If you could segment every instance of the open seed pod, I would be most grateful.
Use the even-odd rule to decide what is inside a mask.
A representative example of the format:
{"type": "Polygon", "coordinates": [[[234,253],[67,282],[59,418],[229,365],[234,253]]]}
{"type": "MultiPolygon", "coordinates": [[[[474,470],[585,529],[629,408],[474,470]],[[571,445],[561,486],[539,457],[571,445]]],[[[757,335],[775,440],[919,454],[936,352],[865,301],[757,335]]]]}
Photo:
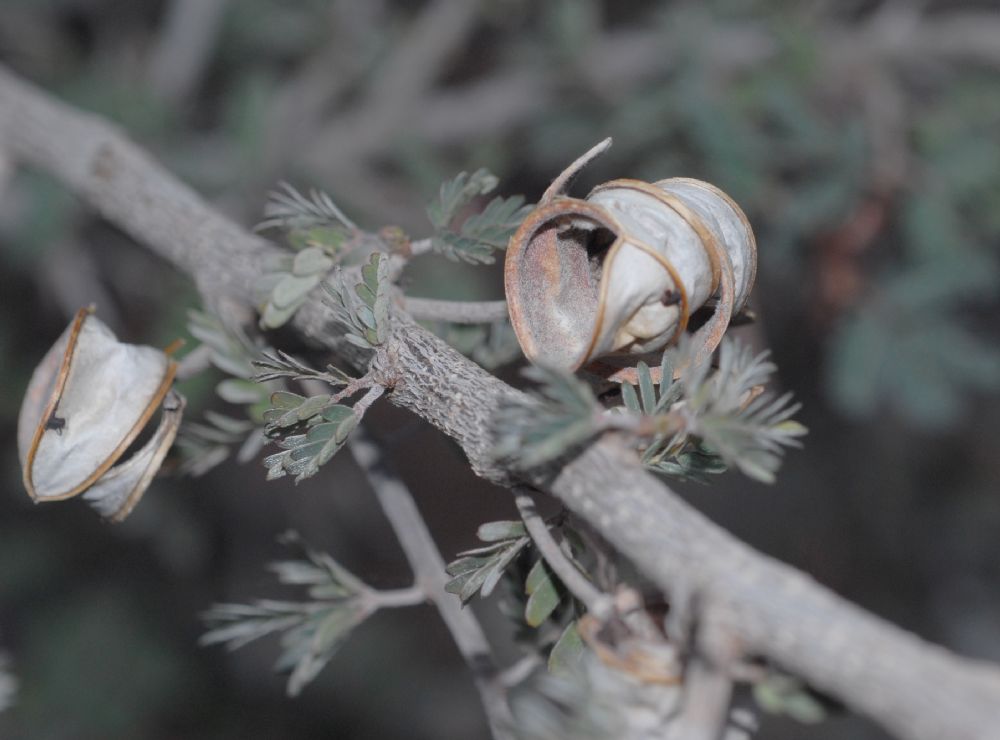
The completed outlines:
{"type": "Polygon", "coordinates": [[[183,399],[170,389],[178,365],[162,350],[119,342],[111,331],[93,315],[93,308],[82,308],[33,373],[18,418],[18,447],[25,487],[35,502],[62,500],[82,494],[101,515],[118,522],[130,512],[148,486],[175,437],[183,408],[183,399]],[[164,409],[158,428],[144,446],[118,467],[112,468],[141,433],[162,403],[164,409]]]}
{"type": "Polygon", "coordinates": [[[699,360],[715,350],[733,315],[744,307],[756,274],[756,243],[745,214],[725,193],[708,183],[686,178],[674,178],[651,183],[623,178],[599,185],[583,200],[562,194],[579,171],[610,145],[610,138],[583,155],[555,180],[509,242],[505,265],[505,287],[513,328],[528,359],[573,371],[599,358],[645,355],[673,343],[686,330],[691,314],[714,299],[714,314],[696,333],[699,360]]]}

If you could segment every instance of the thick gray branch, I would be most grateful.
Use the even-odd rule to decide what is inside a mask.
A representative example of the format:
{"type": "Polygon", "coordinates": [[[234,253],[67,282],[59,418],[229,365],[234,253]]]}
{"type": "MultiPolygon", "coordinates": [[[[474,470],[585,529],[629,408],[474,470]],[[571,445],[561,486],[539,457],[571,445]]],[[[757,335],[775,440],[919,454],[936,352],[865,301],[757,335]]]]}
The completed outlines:
{"type": "MultiPolygon", "coordinates": [[[[996,736],[1000,723],[1000,671],[995,666],[957,657],[851,605],[806,576],[744,545],[694,510],[639,466],[634,455],[613,438],[604,438],[554,474],[526,481],[556,496],[587,521],[665,591],[679,590],[696,595],[700,619],[727,642],[720,652],[765,655],[906,738],[967,740],[996,736]]],[[[105,216],[196,280],[206,293],[248,303],[260,256],[274,248],[209,209],[202,200],[108,125],[59,103],[0,69],[0,145],[18,161],[41,167],[69,185],[105,216]]],[[[390,398],[450,435],[462,446],[477,474],[507,486],[521,481],[491,458],[490,420],[500,399],[515,391],[400,315],[380,371],[398,379],[390,398]]],[[[335,351],[343,345],[320,301],[311,301],[297,314],[294,326],[335,351]]]]}

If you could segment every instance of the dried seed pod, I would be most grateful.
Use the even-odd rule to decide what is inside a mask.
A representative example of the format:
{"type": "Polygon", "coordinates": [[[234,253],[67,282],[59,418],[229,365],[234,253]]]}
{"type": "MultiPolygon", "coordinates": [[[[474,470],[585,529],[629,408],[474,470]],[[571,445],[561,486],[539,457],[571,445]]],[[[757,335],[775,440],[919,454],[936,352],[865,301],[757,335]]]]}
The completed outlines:
{"type": "Polygon", "coordinates": [[[691,314],[715,298],[714,315],[697,331],[699,359],[715,350],[733,315],[744,306],[756,276],[756,243],[745,214],[725,193],[708,183],[686,178],[665,179],[652,184],[630,179],[613,180],[597,187],[583,200],[562,195],[577,173],[611,144],[607,139],[575,162],[556,179],[510,241],[505,264],[505,286],[513,327],[528,359],[573,371],[601,357],[648,354],[674,342],[686,328],[691,314]]]}
{"type": "Polygon", "coordinates": [[[681,682],[683,670],[676,646],[663,639],[644,639],[631,635],[616,623],[603,624],[591,614],[585,614],[578,621],[578,631],[582,639],[605,665],[628,674],[645,683],[673,685],[681,682]]]}
{"type": "Polygon", "coordinates": [[[63,500],[86,492],[85,498],[103,515],[117,522],[126,516],[144,492],[176,434],[183,406],[183,399],[169,391],[178,365],[159,349],[122,343],[93,313],[93,308],[82,308],[33,373],[18,418],[18,446],[25,487],[35,502],[63,500]],[[164,406],[161,424],[146,445],[119,467],[111,469],[142,431],[162,402],[164,406]]]}

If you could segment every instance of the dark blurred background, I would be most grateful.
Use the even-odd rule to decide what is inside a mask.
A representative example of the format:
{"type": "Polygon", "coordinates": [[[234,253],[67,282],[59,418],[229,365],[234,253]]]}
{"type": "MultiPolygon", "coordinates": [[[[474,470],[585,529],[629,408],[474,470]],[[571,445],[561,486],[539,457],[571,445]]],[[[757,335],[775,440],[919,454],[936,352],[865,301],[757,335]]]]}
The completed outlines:
{"type": "MultiPolygon", "coordinates": [[[[707,2],[468,0],[4,0],[0,6],[0,60],[63,99],[112,119],[218,207],[247,226],[259,220],[267,189],[280,180],[326,189],[356,221],[372,228],[396,223],[417,239],[430,231],[423,210],[442,179],[486,165],[501,177],[500,191],[534,198],[566,163],[607,134],[616,145],[584,175],[579,191],[613,177],[695,176],[718,184],[745,207],[757,231],[761,262],[753,302],[760,321],[738,333],[759,348],[772,347],[782,386],[797,393],[810,434],[770,488],[730,473],[712,487],[680,487],[692,503],[763,551],[790,562],[873,612],[967,655],[1000,661],[1000,402],[1000,323],[1000,11],[988,1],[718,0],[707,2]]],[[[21,486],[15,446],[15,418],[29,373],[78,307],[91,302],[122,339],[161,346],[186,333],[186,311],[199,303],[191,283],[94,215],[72,193],[40,172],[11,169],[0,153],[0,488],[0,645],[21,685],[16,706],[0,715],[2,738],[479,738],[486,732],[470,679],[431,607],[376,615],[364,625],[301,698],[285,699],[283,678],[269,672],[277,647],[263,643],[233,654],[197,647],[199,613],[216,601],[280,595],[263,566],[284,553],[274,537],[292,527],[377,587],[407,586],[409,569],[365,484],[345,454],[304,485],[265,482],[261,465],[227,463],[200,479],[160,478],[125,525],[106,526],[80,502],[33,507],[21,486]]],[[[514,514],[508,494],[474,479],[453,444],[404,413],[378,406],[372,416],[448,557],[473,543],[478,523],[514,514]]],[[[409,293],[458,299],[502,297],[499,268],[470,268],[429,256],[415,261],[407,275],[409,293]]],[[[765,717],[763,738],[885,738],[861,718],[841,714],[814,728],[765,717]]],[[[226,405],[213,394],[218,375],[185,384],[191,418],[226,405]]],[[[508,658],[516,657],[504,619],[488,604],[475,606],[508,658]]]]}

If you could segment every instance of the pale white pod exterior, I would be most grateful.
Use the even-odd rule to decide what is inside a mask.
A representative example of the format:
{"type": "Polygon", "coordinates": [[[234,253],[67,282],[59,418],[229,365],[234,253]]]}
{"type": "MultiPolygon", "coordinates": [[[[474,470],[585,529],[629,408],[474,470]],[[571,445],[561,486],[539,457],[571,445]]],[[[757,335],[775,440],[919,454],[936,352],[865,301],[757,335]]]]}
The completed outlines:
{"type": "Polygon", "coordinates": [[[111,468],[88,489],[81,496],[103,517],[113,522],[120,522],[128,516],[152,481],[176,437],[182,417],[185,400],[176,391],[170,390],[163,402],[161,420],[155,432],[142,448],[134,453],[129,459],[111,468]]]}
{"type": "Polygon", "coordinates": [[[532,361],[573,371],[600,358],[644,355],[672,344],[686,328],[690,315],[714,298],[715,313],[698,332],[700,356],[712,353],[733,315],[744,307],[756,275],[756,244],[746,216],[726,194],[708,183],[681,177],[651,184],[635,180],[617,180],[597,186],[584,200],[562,196],[563,188],[589,159],[587,154],[560,176],[511,239],[505,263],[505,285],[512,323],[525,354],[532,361]]]}
{"type": "MultiPolygon", "coordinates": [[[[177,366],[166,353],[153,348],[120,343],[107,326],[94,316],[92,309],[81,309],[35,370],[30,381],[18,418],[18,448],[25,487],[35,502],[63,500],[83,493],[102,480],[144,429],[170,389],[177,366]]],[[[149,456],[151,443],[157,450],[168,437],[172,443],[183,402],[176,402],[177,414],[165,410],[161,427],[146,446],[127,462],[126,471],[115,470],[111,480],[130,480],[129,495],[123,498],[119,507],[106,502],[100,508],[110,519],[121,520],[123,507],[130,510],[152,477],[134,473],[156,459],[156,455],[149,456]]],[[[106,481],[90,498],[93,505],[113,490],[106,481]]]]}

